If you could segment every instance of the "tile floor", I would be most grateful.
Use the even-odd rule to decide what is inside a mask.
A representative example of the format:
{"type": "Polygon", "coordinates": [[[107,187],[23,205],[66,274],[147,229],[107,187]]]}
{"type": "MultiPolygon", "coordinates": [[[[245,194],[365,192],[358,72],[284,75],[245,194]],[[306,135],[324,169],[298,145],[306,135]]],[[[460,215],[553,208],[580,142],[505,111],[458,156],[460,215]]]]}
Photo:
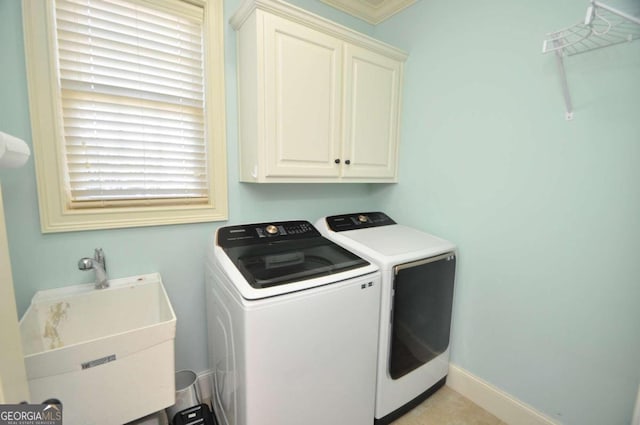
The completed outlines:
{"type": "MultiPolygon", "coordinates": [[[[444,386],[421,404],[390,425],[507,425],[507,424],[448,387],[444,386]]],[[[126,425],[169,425],[163,411],[144,418],[126,425]]]]}
{"type": "Polygon", "coordinates": [[[392,423],[392,425],[507,425],[507,424],[448,387],[444,386],[429,398],[412,410],[397,420],[392,423]]]}

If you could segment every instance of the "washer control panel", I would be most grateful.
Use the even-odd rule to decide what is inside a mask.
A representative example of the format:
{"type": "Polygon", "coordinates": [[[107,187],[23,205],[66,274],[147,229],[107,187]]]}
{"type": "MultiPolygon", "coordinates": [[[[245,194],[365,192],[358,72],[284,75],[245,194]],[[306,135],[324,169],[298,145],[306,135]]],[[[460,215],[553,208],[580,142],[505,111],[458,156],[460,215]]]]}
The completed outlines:
{"type": "Polygon", "coordinates": [[[389,225],[397,223],[385,214],[381,212],[367,212],[365,213],[355,213],[343,215],[330,216],[326,218],[327,225],[331,231],[337,232],[389,225]]]}
{"type": "Polygon", "coordinates": [[[224,248],[228,247],[269,243],[277,241],[320,237],[321,235],[313,225],[307,221],[288,221],[280,222],[251,224],[223,227],[218,229],[217,238],[218,245],[224,248]]]}

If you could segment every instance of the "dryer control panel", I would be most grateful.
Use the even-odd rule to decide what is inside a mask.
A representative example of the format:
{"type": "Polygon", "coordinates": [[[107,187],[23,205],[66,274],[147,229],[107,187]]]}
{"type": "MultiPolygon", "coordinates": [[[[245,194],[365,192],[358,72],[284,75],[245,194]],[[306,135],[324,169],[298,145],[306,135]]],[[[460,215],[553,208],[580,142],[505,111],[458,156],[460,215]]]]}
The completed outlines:
{"type": "Polygon", "coordinates": [[[364,212],[362,213],[355,213],[343,215],[330,216],[326,218],[327,224],[330,230],[337,232],[389,225],[396,224],[396,222],[385,214],[381,212],[364,212]]]}

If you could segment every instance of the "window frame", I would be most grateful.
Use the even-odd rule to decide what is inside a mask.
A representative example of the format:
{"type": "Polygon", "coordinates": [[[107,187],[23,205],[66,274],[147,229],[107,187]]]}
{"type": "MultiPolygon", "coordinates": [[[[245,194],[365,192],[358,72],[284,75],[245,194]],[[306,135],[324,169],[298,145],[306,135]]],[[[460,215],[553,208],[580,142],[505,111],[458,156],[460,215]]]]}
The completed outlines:
{"type": "MultiPolygon", "coordinates": [[[[205,115],[209,193],[208,202],[203,204],[168,205],[151,200],[134,206],[81,208],[71,208],[65,188],[65,169],[64,142],[56,64],[54,11],[55,7],[54,0],[22,0],[22,8],[29,103],[41,227],[43,233],[148,226],[219,221],[228,219],[227,191],[225,90],[224,73],[223,7],[222,0],[176,0],[204,8],[204,33],[205,115]]],[[[172,0],[132,0],[144,4],[170,4],[172,0]]]]}

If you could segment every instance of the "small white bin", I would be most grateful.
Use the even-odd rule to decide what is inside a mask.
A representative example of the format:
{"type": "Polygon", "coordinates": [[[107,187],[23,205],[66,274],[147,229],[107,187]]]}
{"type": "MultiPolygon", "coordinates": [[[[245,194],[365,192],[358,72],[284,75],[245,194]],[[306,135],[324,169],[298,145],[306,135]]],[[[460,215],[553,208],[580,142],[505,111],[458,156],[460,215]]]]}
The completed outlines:
{"type": "Polygon", "coordinates": [[[175,404],[166,409],[167,417],[171,423],[177,413],[184,410],[198,405],[202,402],[197,387],[197,377],[196,373],[190,370],[182,370],[175,373],[175,404]]]}

